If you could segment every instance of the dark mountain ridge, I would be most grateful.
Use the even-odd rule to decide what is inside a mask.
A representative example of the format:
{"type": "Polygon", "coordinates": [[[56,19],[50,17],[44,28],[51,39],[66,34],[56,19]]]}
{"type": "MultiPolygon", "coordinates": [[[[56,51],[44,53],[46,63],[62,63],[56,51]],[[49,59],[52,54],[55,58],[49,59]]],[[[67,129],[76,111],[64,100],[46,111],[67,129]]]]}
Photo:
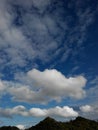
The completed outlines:
{"type": "Polygon", "coordinates": [[[49,117],[46,118],[38,124],[35,126],[33,126],[30,128],[26,130],[98,130],[98,122],[83,118],[84,117],[78,117],[74,120],[72,120],[68,122],[59,122],[49,117]]]}
{"type": "Polygon", "coordinates": [[[4,126],[0,128],[0,130],[19,130],[17,127],[13,126],[4,126]]]}
{"type": "MultiPolygon", "coordinates": [[[[42,121],[36,125],[31,127],[25,130],[98,130],[98,122],[92,120],[86,119],[82,117],[78,117],[74,120],[72,120],[68,122],[59,122],[52,118],[48,117],[46,118],[42,121]]],[[[7,126],[5,127],[1,127],[0,130],[20,130],[16,127],[14,127],[8,126],[7,128],[7,126]]]]}

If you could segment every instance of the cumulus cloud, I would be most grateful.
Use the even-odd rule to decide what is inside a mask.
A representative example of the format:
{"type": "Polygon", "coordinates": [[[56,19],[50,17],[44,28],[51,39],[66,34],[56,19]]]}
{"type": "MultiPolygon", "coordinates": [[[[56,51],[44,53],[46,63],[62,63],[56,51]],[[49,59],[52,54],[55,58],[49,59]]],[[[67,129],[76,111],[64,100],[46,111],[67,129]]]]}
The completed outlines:
{"type": "Polygon", "coordinates": [[[30,113],[31,115],[35,115],[36,117],[45,116],[52,116],[65,117],[74,117],[78,116],[78,113],[77,112],[73,110],[74,109],[67,106],[62,107],[56,106],[55,108],[43,109],[38,108],[34,108],[30,109],[30,113]]]}
{"type": "Polygon", "coordinates": [[[24,130],[25,128],[25,126],[20,124],[15,126],[21,130],[24,130]]]}
{"type": "Polygon", "coordinates": [[[98,80],[96,78],[90,82],[91,87],[87,90],[87,100],[90,100],[92,104],[97,104],[98,94],[98,80]]]}
{"type": "Polygon", "coordinates": [[[47,98],[46,100],[44,96],[43,98],[43,94],[42,96],[41,93],[36,91],[33,91],[32,88],[31,90],[29,86],[23,86],[19,85],[19,86],[16,87],[18,88],[13,87],[9,88],[8,92],[11,96],[12,94],[12,99],[16,101],[22,102],[33,103],[42,103],[47,102],[47,98]]]}
{"type": "Polygon", "coordinates": [[[3,83],[5,87],[6,86],[5,92],[11,95],[11,98],[16,101],[22,102],[35,103],[47,103],[54,100],[56,101],[60,101],[68,97],[76,99],[80,99],[84,97],[86,94],[84,88],[86,84],[86,80],[87,81],[85,77],[81,76],[67,78],[60,72],[55,69],[50,69],[52,70],[47,69],[43,71],[40,71],[36,69],[31,69],[33,70],[28,71],[24,76],[20,78],[21,83],[15,82],[16,83],[9,81],[11,82],[6,81],[2,81],[2,85],[3,83]],[[25,82],[24,80],[25,78],[25,82]],[[29,83],[30,81],[30,85],[29,83]]]}
{"type": "Polygon", "coordinates": [[[98,77],[97,76],[89,82],[89,84],[90,88],[88,90],[87,88],[86,95],[87,93],[86,100],[87,104],[86,104],[82,106],[80,106],[80,111],[81,115],[91,119],[97,119],[98,115],[98,100],[97,102],[98,98],[98,77]]]}
{"type": "Polygon", "coordinates": [[[12,108],[8,108],[4,109],[0,108],[0,115],[6,117],[13,117],[13,115],[29,116],[37,117],[41,117],[54,116],[65,118],[64,117],[66,118],[69,117],[76,117],[78,116],[78,112],[74,111],[73,108],[71,108],[67,106],[61,107],[57,106],[53,108],[46,109],[36,108],[32,108],[28,110],[23,106],[19,105],[21,106],[17,106],[12,108]]]}
{"type": "Polygon", "coordinates": [[[93,111],[93,107],[89,105],[84,105],[86,106],[81,106],[80,109],[82,112],[92,112],[93,111]]]}
{"type": "Polygon", "coordinates": [[[26,109],[24,106],[21,105],[14,107],[11,112],[11,109],[7,109],[10,113],[10,114],[14,115],[13,114],[23,115],[21,116],[27,116],[29,114],[25,111],[26,109]]]}
{"type": "Polygon", "coordinates": [[[40,93],[41,93],[46,96],[50,96],[53,97],[58,100],[61,95],[66,97],[69,96],[67,97],[72,97],[78,99],[84,97],[85,93],[85,90],[84,92],[83,88],[86,84],[86,79],[82,76],[73,77],[67,78],[60,72],[55,69],[47,70],[49,69],[47,69],[42,72],[36,69],[32,69],[32,70],[27,73],[27,74],[34,82],[37,87],[40,88],[40,93]]]}
{"type": "Polygon", "coordinates": [[[87,118],[94,119],[92,120],[97,120],[98,116],[98,103],[97,102],[95,103],[91,103],[90,105],[86,105],[80,106],[80,115],[85,116],[87,118]]]}
{"type": "Polygon", "coordinates": [[[31,108],[30,110],[30,114],[36,117],[41,117],[42,115],[42,117],[47,115],[47,110],[45,109],[41,110],[43,109],[37,108],[31,108]]]}
{"type": "Polygon", "coordinates": [[[26,112],[26,108],[24,106],[20,105],[12,108],[5,108],[7,109],[0,108],[0,115],[3,117],[9,117],[10,118],[14,115],[18,115],[27,116],[29,114],[26,112]]]}

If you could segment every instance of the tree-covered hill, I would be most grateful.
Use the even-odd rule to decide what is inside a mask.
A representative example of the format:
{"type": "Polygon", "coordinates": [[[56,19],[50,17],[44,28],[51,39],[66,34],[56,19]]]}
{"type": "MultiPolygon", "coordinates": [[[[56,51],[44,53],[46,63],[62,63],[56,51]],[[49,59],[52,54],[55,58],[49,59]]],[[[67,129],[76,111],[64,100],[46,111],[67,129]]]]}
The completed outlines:
{"type": "Polygon", "coordinates": [[[17,127],[13,126],[4,126],[0,128],[0,130],[19,130],[17,127]]]}
{"type": "MultiPolygon", "coordinates": [[[[68,122],[59,122],[49,117],[46,118],[42,121],[36,125],[31,127],[32,128],[25,129],[28,130],[98,130],[98,122],[87,119],[80,117],[78,117],[74,120],[72,120],[68,122]]],[[[14,127],[10,126],[3,126],[5,127],[1,127],[0,130],[19,130],[18,128],[13,126],[14,127]]]]}
{"type": "Polygon", "coordinates": [[[32,127],[26,130],[98,130],[98,122],[87,119],[81,117],[77,117],[75,120],[68,122],[62,123],[64,122],[59,122],[49,117],[45,119],[35,126],[32,127]]]}

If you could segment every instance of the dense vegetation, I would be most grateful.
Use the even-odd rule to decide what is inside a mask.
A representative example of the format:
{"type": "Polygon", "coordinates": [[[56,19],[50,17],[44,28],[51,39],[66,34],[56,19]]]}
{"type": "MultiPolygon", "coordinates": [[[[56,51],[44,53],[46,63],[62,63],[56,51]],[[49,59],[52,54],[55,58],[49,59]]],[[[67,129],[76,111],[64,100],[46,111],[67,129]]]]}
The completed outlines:
{"type": "Polygon", "coordinates": [[[16,127],[12,126],[4,126],[0,128],[0,130],[20,130],[16,127]]]}
{"type": "MultiPolygon", "coordinates": [[[[68,122],[63,123],[65,122],[59,122],[49,117],[48,117],[35,126],[32,126],[32,127],[25,130],[98,130],[98,122],[90,120],[80,117],[77,117],[75,120],[68,122]]],[[[7,127],[1,127],[0,130],[19,130],[19,129],[15,127],[11,127],[9,126],[7,127]]]]}
{"type": "Polygon", "coordinates": [[[86,119],[81,117],[77,117],[75,120],[68,122],[64,123],[62,122],[58,122],[53,119],[48,117],[47,119],[46,117],[46,119],[42,121],[38,124],[37,125],[30,128],[27,130],[98,130],[98,122],[86,119]]]}

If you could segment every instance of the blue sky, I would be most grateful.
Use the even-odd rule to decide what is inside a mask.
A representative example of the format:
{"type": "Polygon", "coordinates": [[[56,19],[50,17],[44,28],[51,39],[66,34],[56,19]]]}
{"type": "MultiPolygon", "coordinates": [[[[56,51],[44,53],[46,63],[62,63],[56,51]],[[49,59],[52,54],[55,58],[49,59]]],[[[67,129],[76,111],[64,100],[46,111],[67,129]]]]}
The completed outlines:
{"type": "Polygon", "coordinates": [[[55,119],[63,121],[81,116],[86,117],[92,119],[96,119],[98,116],[98,70],[97,68],[98,64],[98,23],[98,1],[96,0],[40,0],[20,0],[0,0],[0,126],[7,125],[15,125],[19,127],[28,127],[37,123],[41,120],[48,116],[54,117],[55,119]],[[28,124],[27,126],[24,124],[28,124]]]}

